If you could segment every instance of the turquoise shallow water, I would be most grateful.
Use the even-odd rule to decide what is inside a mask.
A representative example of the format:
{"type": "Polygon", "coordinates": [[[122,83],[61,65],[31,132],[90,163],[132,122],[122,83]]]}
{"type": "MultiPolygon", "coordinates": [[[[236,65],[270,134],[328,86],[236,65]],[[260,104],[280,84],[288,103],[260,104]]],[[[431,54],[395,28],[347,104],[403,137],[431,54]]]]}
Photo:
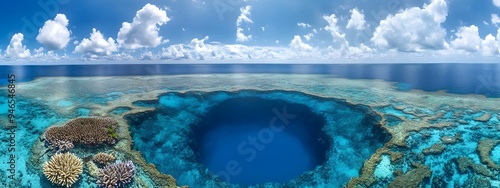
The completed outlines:
{"type": "MultiPolygon", "coordinates": [[[[379,187],[387,187],[395,182],[407,182],[407,176],[416,177],[418,184],[424,187],[460,186],[491,187],[499,186],[499,120],[498,99],[472,95],[455,95],[442,92],[401,91],[391,83],[378,80],[351,80],[318,75],[252,74],[188,75],[125,77],[65,77],[43,78],[27,83],[20,83],[17,95],[16,118],[17,123],[16,134],[16,180],[2,183],[2,187],[49,187],[53,184],[42,173],[42,166],[55,152],[44,143],[43,134],[49,126],[59,126],[77,117],[109,116],[119,122],[117,144],[93,147],[77,145],[71,151],[84,161],[83,171],[72,187],[97,187],[96,179],[92,174],[91,157],[99,152],[113,153],[119,161],[132,160],[138,170],[129,186],[146,187],[156,187],[167,184],[161,182],[159,177],[150,172],[169,174],[176,179],[179,186],[186,185],[193,187],[244,187],[257,184],[273,187],[338,187],[363,184],[379,187]],[[207,134],[217,148],[203,151],[205,140],[196,138],[199,130],[194,129],[216,105],[225,101],[247,97],[256,97],[263,100],[279,100],[291,104],[304,105],[314,114],[324,119],[324,123],[309,142],[294,131],[269,143],[270,149],[257,152],[256,157],[263,156],[268,159],[247,166],[245,161],[252,153],[228,153],[224,146],[235,147],[234,139],[249,139],[245,132],[259,136],[261,125],[247,126],[243,124],[243,129],[223,129],[220,133],[217,127],[207,134]],[[292,152],[275,160],[284,163],[273,162],[274,168],[255,176],[251,180],[234,178],[227,182],[219,173],[233,159],[239,162],[239,166],[230,163],[230,170],[242,167],[244,172],[258,173],[276,155],[275,151],[292,152]],[[323,150],[316,150],[310,143],[326,143],[323,150]],[[289,166],[303,171],[279,172],[289,166]],[[145,164],[154,164],[155,169],[145,164]],[[293,148],[283,147],[296,144],[293,148]],[[96,83],[104,84],[97,88],[96,83]]],[[[0,123],[7,124],[6,88],[0,88],[0,123]]],[[[9,145],[3,144],[0,160],[9,162],[9,145]]],[[[0,179],[9,179],[8,164],[1,163],[0,179]]],[[[0,136],[4,143],[10,142],[7,128],[3,127],[0,136]]],[[[266,110],[253,110],[254,115],[266,110]]],[[[298,127],[303,127],[308,123],[299,123],[298,127]]],[[[267,121],[274,117],[263,117],[267,121]]],[[[273,102],[264,102],[272,106],[273,102]]]]}

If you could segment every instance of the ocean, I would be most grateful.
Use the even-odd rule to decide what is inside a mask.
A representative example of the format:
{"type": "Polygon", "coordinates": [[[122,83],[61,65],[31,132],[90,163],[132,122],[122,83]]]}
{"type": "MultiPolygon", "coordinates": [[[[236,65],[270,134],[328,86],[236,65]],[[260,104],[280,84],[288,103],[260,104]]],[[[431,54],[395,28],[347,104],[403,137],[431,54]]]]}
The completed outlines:
{"type": "Polygon", "coordinates": [[[387,187],[421,186],[426,187],[458,186],[487,187],[500,186],[498,178],[500,166],[500,64],[441,64],[166,64],[60,65],[0,66],[0,137],[6,144],[1,145],[0,179],[6,179],[0,187],[51,187],[62,184],[57,173],[55,158],[67,158],[73,161],[74,177],[70,182],[71,187],[92,187],[103,186],[102,180],[106,175],[117,176],[111,168],[119,168],[125,178],[120,184],[124,186],[139,187],[183,186],[200,187],[352,187],[360,186],[387,187]],[[97,154],[109,161],[101,162],[97,154]],[[7,78],[14,73],[15,81],[7,78]]]}
{"type": "MultiPolygon", "coordinates": [[[[0,75],[5,75],[13,73],[17,75],[19,81],[25,82],[40,77],[66,76],[70,77],[85,76],[134,76],[188,74],[220,74],[243,73],[267,73],[290,74],[323,74],[341,78],[356,79],[379,79],[391,82],[395,82],[399,88],[403,90],[414,89],[426,91],[434,91],[443,90],[450,93],[463,94],[476,94],[485,95],[491,97],[500,97],[500,64],[459,64],[455,63],[433,64],[411,64],[406,64],[148,64],[96,65],[34,65],[4,66],[0,65],[0,75]]],[[[0,79],[0,84],[4,85],[7,81],[6,75],[0,79]]]]}

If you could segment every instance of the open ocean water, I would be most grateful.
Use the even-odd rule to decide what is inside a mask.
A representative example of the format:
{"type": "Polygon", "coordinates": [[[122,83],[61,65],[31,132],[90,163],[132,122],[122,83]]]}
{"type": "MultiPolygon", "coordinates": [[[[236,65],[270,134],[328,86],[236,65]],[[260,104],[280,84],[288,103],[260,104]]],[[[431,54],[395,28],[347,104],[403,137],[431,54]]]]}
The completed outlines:
{"type": "MultiPolygon", "coordinates": [[[[155,64],[129,64],[117,65],[113,64],[93,65],[38,65],[0,66],[0,74],[5,75],[13,73],[18,76],[18,81],[29,81],[39,77],[64,76],[72,77],[81,76],[134,76],[186,74],[217,74],[240,73],[268,73],[291,74],[323,74],[341,78],[358,79],[380,79],[391,82],[395,82],[399,88],[404,90],[413,89],[417,89],[427,91],[433,91],[444,90],[450,93],[463,94],[482,94],[491,97],[496,97],[500,96],[500,65],[496,63],[488,64],[481,63],[461,64],[454,63],[434,64],[411,64],[406,64],[155,64]]],[[[0,84],[3,85],[7,83],[7,78],[5,76],[0,79],[0,84]]]]}
{"type": "Polygon", "coordinates": [[[111,183],[102,181],[117,181],[118,187],[175,187],[179,186],[204,187],[500,187],[500,64],[444,64],[181,64],[67,65],[0,66],[0,137],[5,144],[1,145],[0,179],[5,180],[0,187],[53,187],[68,182],[71,187],[96,187],[111,183]],[[75,167],[70,181],[50,173],[57,174],[57,163],[50,163],[56,156],[63,160],[72,160],[75,167]],[[122,173],[123,180],[105,179],[114,175],[122,173]],[[15,96],[9,95],[12,81],[15,85],[15,96]],[[10,74],[15,74],[15,81],[7,79],[10,74]]]}

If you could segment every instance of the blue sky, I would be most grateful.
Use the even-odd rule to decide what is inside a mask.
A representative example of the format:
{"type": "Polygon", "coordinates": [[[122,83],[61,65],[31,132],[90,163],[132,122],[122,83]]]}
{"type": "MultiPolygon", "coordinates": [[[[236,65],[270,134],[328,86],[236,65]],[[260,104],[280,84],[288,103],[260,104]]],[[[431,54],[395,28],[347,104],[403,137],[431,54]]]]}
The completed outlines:
{"type": "Polygon", "coordinates": [[[204,62],[208,63],[229,62],[322,62],[326,63],[375,62],[500,62],[500,33],[500,0],[359,0],[319,0],[315,1],[295,0],[118,0],[20,0],[10,2],[0,8],[0,61],[7,63],[83,63],[103,62],[160,63],[204,62]]]}

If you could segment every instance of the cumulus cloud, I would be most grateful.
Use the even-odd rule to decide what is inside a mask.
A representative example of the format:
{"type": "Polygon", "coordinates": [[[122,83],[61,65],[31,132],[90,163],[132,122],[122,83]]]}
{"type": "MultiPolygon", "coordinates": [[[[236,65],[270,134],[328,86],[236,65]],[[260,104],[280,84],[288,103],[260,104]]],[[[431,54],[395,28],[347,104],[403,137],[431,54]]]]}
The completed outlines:
{"type": "Polygon", "coordinates": [[[142,60],[151,60],[156,59],[155,55],[152,55],[154,54],[150,51],[145,51],[147,52],[142,53],[139,59],[142,60]]]}
{"type": "Polygon", "coordinates": [[[93,27],[91,35],[90,33],[90,39],[84,38],[75,48],[74,52],[77,53],[81,53],[85,54],[85,56],[92,58],[97,58],[101,56],[108,56],[112,54],[112,52],[114,52],[118,50],[117,43],[116,45],[115,40],[114,40],[110,37],[106,40],[100,31],[99,31],[94,28],[93,27]]]}
{"type": "Polygon", "coordinates": [[[159,8],[154,5],[146,4],[142,9],[138,11],[133,19],[132,23],[123,22],[122,26],[119,31],[117,39],[118,43],[123,47],[127,49],[134,49],[146,47],[155,47],[162,43],[162,38],[159,34],[160,26],[167,23],[171,19],[167,15],[166,11],[159,8]]]}
{"type": "Polygon", "coordinates": [[[289,45],[292,49],[300,51],[309,51],[313,49],[313,47],[308,44],[304,43],[299,35],[295,35],[293,39],[289,45]]]}
{"type": "Polygon", "coordinates": [[[57,50],[62,49],[67,46],[70,40],[70,32],[67,27],[70,22],[64,14],[57,14],[54,20],[50,20],[46,21],[42,28],[39,30],[39,34],[36,38],[37,41],[43,45],[49,50],[57,50]]]}
{"type": "Polygon", "coordinates": [[[491,14],[491,23],[496,26],[498,26],[499,22],[500,24],[500,19],[498,15],[496,14],[491,14]]]}
{"type": "Polygon", "coordinates": [[[457,33],[455,33],[455,34],[457,38],[451,41],[451,46],[455,49],[460,50],[464,50],[470,52],[475,52],[479,50],[481,43],[481,39],[479,35],[478,27],[474,25],[469,26],[471,27],[461,27],[459,28],[457,33]]]}
{"type": "Polygon", "coordinates": [[[491,56],[499,54],[499,45],[496,38],[491,34],[488,34],[482,42],[481,40],[481,49],[482,55],[487,56],[491,56]]]}
{"type": "Polygon", "coordinates": [[[252,37],[252,35],[246,35],[243,33],[243,29],[238,27],[237,29],[236,38],[237,36],[237,40],[235,41],[240,42],[245,42],[251,39],[252,37]]]}
{"type": "Polygon", "coordinates": [[[295,35],[287,47],[255,46],[249,46],[238,44],[223,44],[216,42],[207,42],[209,38],[208,36],[204,37],[203,39],[195,38],[189,43],[185,44],[175,44],[161,50],[157,55],[153,54],[153,57],[158,57],[164,60],[199,60],[214,61],[218,62],[223,61],[232,61],[236,60],[247,61],[264,61],[268,62],[290,60],[319,61],[346,60],[350,59],[369,58],[374,57],[374,50],[363,44],[357,47],[347,47],[344,49],[339,49],[331,47],[331,46],[325,49],[316,49],[302,40],[301,36],[295,35]]]}
{"type": "Polygon", "coordinates": [[[405,51],[409,52],[420,51],[424,49],[441,49],[446,48],[447,45],[445,41],[446,31],[441,25],[446,19],[448,8],[447,2],[444,0],[432,0],[430,4],[424,4],[423,8],[415,7],[403,10],[394,15],[390,15],[385,19],[380,21],[380,25],[376,28],[373,36],[371,40],[376,46],[388,49],[396,49],[400,51],[405,51]]]}
{"type": "Polygon", "coordinates": [[[347,47],[348,45],[348,43],[346,39],[345,38],[345,34],[341,32],[338,26],[337,25],[338,19],[335,14],[331,14],[330,16],[323,16],[323,19],[328,22],[328,24],[324,29],[329,32],[332,36],[334,40],[334,42],[340,42],[341,44],[341,46],[347,47]]]}
{"type": "Polygon", "coordinates": [[[366,22],[364,18],[364,14],[362,12],[360,13],[356,8],[351,10],[350,9],[351,16],[346,27],[348,29],[353,28],[357,30],[363,30],[365,27],[366,22]]]}
{"type": "Polygon", "coordinates": [[[367,58],[373,56],[374,49],[373,51],[373,49],[369,47],[364,44],[362,44],[358,47],[348,47],[348,51],[347,49],[346,54],[347,57],[356,58],[367,58]]]}
{"type": "Polygon", "coordinates": [[[500,7],[500,0],[494,0],[492,1],[493,3],[496,7],[500,7]]]}
{"type": "Polygon", "coordinates": [[[252,37],[252,35],[246,35],[243,33],[244,29],[242,28],[242,24],[245,23],[253,23],[253,21],[249,18],[251,10],[251,6],[247,5],[249,6],[247,6],[240,8],[241,13],[237,19],[236,24],[237,28],[236,35],[236,41],[239,42],[245,42],[251,39],[252,37]]]}
{"type": "Polygon", "coordinates": [[[159,55],[161,59],[171,59],[175,60],[184,59],[189,59],[189,51],[185,49],[183,44],[177,44],[175,45],[170,45],[170,46],[166,48],[162,48],[162,49],[159,55]]]}
{"type": "Polygon", "coordinates": [[[23,58],[30,57],[31,54],[29,49],[25,48],[27,47],[23,45],[22,42],[24,40],[24,36],[22,33],[18,33],[12,36],[10,43],[5,51],[6,53],[6,57],[17,58],[23,58]]]}

